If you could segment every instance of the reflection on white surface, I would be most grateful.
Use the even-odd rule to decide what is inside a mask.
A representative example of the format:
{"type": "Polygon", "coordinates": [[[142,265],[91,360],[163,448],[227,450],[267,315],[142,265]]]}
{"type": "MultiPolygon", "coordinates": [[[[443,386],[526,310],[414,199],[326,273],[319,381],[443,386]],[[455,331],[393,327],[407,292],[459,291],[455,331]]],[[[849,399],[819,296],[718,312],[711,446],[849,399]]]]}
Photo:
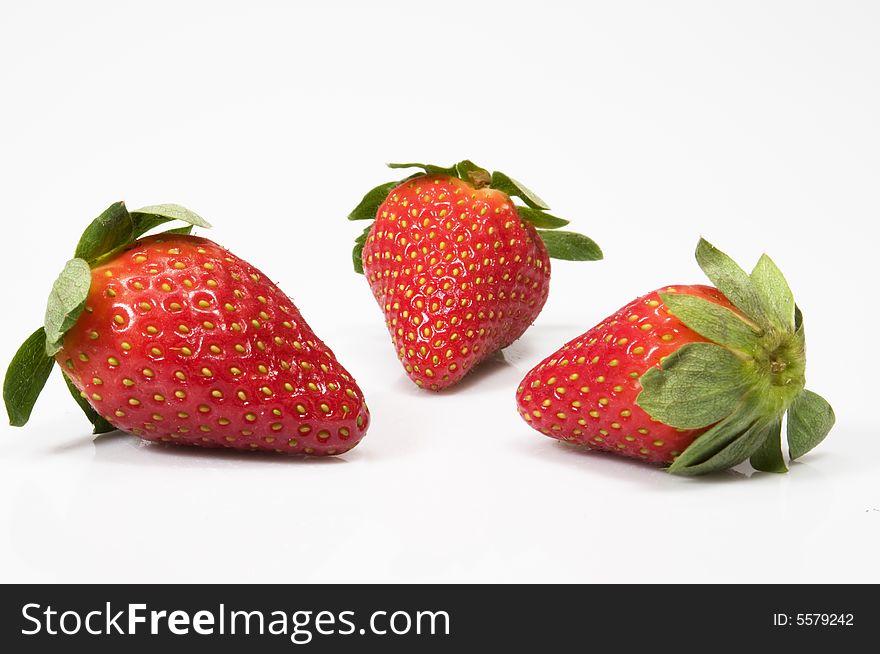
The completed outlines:
{"type": "MultiPolygon", "coordinates": [[[[879,499],[872,464],[856,454],[872,435],[842,424],[822,447],[785,475],[732,471],[697,479],[676,478],[637,462],[574,448],[540,436],[519,420],[513,405],[513,389],[533,357],[521,355],[532,346],[522,343],[497,359],[467,387],[436,395],[418,391],[376,352],[367,356],[377,375],[366,390],[376,421],[364,442],[342,458],[302,459],[181,448],[144,442],[119,432],[95,439],[70,429],[76,414],[47,418],[26,437],[20,430],[6,436],[14,446],[2,460],[3,580],[154,581],[606,581],[880,581],[872,545],[880,531],[879,499]],[[824,556],[845,547],[846,557],[824,556]]],[[[546,330],[535,326],[531,337],[544,340],[546,330]]]]}

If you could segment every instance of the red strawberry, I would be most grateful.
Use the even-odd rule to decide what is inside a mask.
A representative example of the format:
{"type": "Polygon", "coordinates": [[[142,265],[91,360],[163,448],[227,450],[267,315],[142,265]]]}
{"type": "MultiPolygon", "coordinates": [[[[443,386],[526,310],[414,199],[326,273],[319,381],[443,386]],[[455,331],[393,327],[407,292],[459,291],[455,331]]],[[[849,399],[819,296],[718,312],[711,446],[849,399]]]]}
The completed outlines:
{"type": "MultiPolygon", "coordinates": [[[[53,291],[45,327],[34,334],[44,347],[23,346],[25,358],[52,354],[87,405],[81,403],[99,431],[118,428],[150,440],[200,446],[322,455],[341,454],[357,444],[366,431],[370,417],[360,389],[326,346],[316,337],[290,299],[257,269],[207,239],[173,232],[135,239],[144,228],[175,217],[204,225],[198,217],[174,207],[153,207],[129,214],[120,202],[97,220],[102,234],[112,233],[122,223],[128,232],[110,246],[103,245],[69,262],[53,291]],[[59,325],[58,298],[66,302],[59,325]],[[76,305],[81,315],[67,312],[76,305]]],[[[6,398],[13,424],[25,424],[14,414],[22,412],[9,392],[6,398]]],[[[13,388],[21,385],[14,360],[5,384],[13,388]]]]}
{"type": "Polygon", "coordinates": [[[575,260],[596,260],[602,257],[599,247],[584,235],[550,230],[566,225],[566,221],[547,214],[543,202],[519,184],[500,172],[490,173],[466,160],[450,168],[419,164],[390,164],[392,168],[420,166],[424,171],[401,182],[386,183],[369,192],[349,219],[376,219],[358,239],[353,256],[356,271],[365,273],[375,298],[385,314],[386,322],[400,359],[409,377],[419,386],[437,390],[456,384],[476,364],[519,338],[539,314],[548,296],[551,257],[575,260]],[[527,206],[516,206],[510,196],[519,197],[527,206]]]}
{"type": "Polygon", "coordinates": [[[835,421],[832,409],[821,397],[804,389],[805,359],[802,320],[784,277],[766,255],[749,276],[725,255],[701,239],[697,249],[698,262],[717,287],[672,285],[638,298],[548,357],[527,374],[516,391],[519,413],[535,429],[554,438],[658,464],[671,464],[668,471],[691,476],[734,466],[749,458],[757,470],[786,472],[780,445],[781,420],[788,411],[788,441],[792,460],[810,450],[825,437],[835,421]]]}

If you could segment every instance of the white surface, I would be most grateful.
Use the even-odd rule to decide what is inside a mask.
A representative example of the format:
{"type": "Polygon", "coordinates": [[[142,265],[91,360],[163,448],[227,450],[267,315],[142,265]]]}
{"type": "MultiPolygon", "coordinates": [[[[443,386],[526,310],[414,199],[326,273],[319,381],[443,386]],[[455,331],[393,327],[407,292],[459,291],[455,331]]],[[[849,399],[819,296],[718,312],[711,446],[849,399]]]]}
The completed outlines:
{"type": "Polygon", "coordinates": [[[373,424],[364,442],[344,458],[306,461],[168,449],[117,433],[94,441],[55,375],[25,429],[3,428],[0,456],[0,581],[879,581],[880,505],[874,372],[877,368],[876,254],[880,208],[880,5],[873,3],[471,3],[442,3],[141,3],[7,4],[0,15],[0,173],[3,189],[3,364],[41,319],[47,291],[86,222],[118,198],[132,206],[171,201],[190,206],[215,224],[211,237],[254,263],[279,282],[360,383],[372,408],[373,424]],[[810,386],[834,404],[840,421],[828,441],[785,476],[727,474],[697,481],[679,479],[635,463],[570,450],[530,430],[514,411],[514,390],[521,376],[540,359],[635,296],[664,284],[703,280],[691,252],[700,232],[748,266],[766,249],[787,274],[807,320],[810,386]],[[523,180],[604,247],[607,260],[592,264],[555,263],[549,305],[523,339],[451,391],[438,396],[419,391],[404,378],[366,283],[350,271],[349,248],[359,228],[343,219],[367,188],[391,178],[381,163],[401,159],[450,163],[465,156],[523,180]]]}

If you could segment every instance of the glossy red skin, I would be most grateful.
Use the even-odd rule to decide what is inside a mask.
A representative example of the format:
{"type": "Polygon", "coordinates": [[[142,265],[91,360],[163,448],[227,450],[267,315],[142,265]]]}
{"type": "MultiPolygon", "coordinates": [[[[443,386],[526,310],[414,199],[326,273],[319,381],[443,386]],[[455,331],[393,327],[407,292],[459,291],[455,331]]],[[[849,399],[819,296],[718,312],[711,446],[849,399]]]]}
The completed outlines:
{"type": "Polygon", "coordinates": [[[436,391],[453,385],[482,360],[518,339],[537,317],[547,299],[551,267],[545,245],[532,225],[522,222],[509,196],[489,188],[478,189],[457,178],[433,174],[410,180],[393,189],[378,210],[363,251],[363,268],[375,298],[384,312],[387,325],[399,357],[409,377],[419,386],[436,391]]]}
{"type": "Polygon", "coordinates": [[[634,402],[641,390],[639,379],[648,369],[659,366],[662,359],[687,343],[707,341],[668,312],[658,292],[675,292],[699,296],[735,310],[724,295],[712,286],[694,285],[662,288],[633,301],[595,327],[569,342],[535,367],[525,377],[517,390],[517,404],[521,415],[532,427],[550,437],[657,464],[669,464],[695,439],[709,428],[682,431],[654,420],[634,402]]]}
{"type": "Polygon", "coordinates": [[[326,346],[311,330],[289,298],[257,269],[207,239],[189,236],[156,237],[141,239],[130,248],[92,271],[92,283],[84,313],[65,337],[57,362],[94,408],[114,426],[148,440],[199,446],[318,455],[341,454],[356,445],[367,430],[370,416],[359,387],[326,346]]]}

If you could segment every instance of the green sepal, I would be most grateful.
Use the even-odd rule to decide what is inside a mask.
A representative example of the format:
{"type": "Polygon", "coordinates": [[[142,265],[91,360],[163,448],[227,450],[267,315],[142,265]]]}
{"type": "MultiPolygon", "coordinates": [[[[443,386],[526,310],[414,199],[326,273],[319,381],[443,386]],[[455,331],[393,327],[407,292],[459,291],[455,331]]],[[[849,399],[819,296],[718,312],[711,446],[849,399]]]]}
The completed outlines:
{"type": "Polygon", "coordinates": [[[603,259],[602,249],[593,240],[588,237],[578,233],[565,231],[536,230],[543,241],[551,258],[574,261],[594,261],[603,259]]]}
{"type": "Polygon", "coordinates": [[[805,351],[805,335],[802,312],[796,304],[794,310],[794,316],[795,334],[800,344],[802,351],[805,351]]]}
{"type": "Polygon", "coordinates": [[[750,457],[750,463],[755,470],[766,472],[779,473],[784,473],[788,472],[784,459],[781,446],[781,421],[774,421],[772,425],[768,428],[768,435],[758,448],[750,457]]]}
{"type": "Polygon", "coordinates": [[[163,224],[176,220],[187,223],[187,227],[166,231],[172,234],[190,234],[193,226],[211,228],[210,224],[196,213],[177,204],[151,205],[130,213],[122,202],[115,203],[91,223],[84,232],[76,249],[76,256],[85,259],[90,265],[95,266],[112,257],[151,230],[163,224]]]}
{"type": "Polygon", "coordinates": [[[54,360],[46,351],[46,338],[44,328],[40,327],[31,334],[18,349],[7,369],[3,386],[3,396],[10,425],[15,426],[23,426],[28,422],[34,406],[53,368],[54,360]]]}
{"type": "Polygon", "coordinates": [[[697,439],[667,468],[667,472],[682,476],[696,476],[730,468],[746,461],[772,434],[773,425],[761,420],[755,420],[750,414],[737,412],[727,417],[697,439]]]}
{"type": "Polygon", "coordinates": [[[160,233],[181,234],[191,234],[193,227],[211,228],[210,223],[194,212],[182,206],[175,204],[163,204],[144,207],[136,211],[130,212],[134,223],[132,237],[128,243],[123,244],[122,248],[136,240],[151,230],[161,225],[177,220],[186,223],[185,227],[168,230],[160,233]]]}
{"type": "Polygon", "coordinates": [[[52,356],[60,349],[64,334],[76,323],[84,308],[91,284],[91,270],[88,263],[84,259],[74,258],[67,262],[64,268],[54,283],[48,301],[44,321],[46,344],[45,351],[47,355],[52,356]]]}
{"type": "Polygon", "coordinates": [[[804,389],[788,409],[787,420],[787,438],[789,446],[789,455],[792,460],[799,458],[821,443],[830,431],[836,420],[833,409],[826,400],[814,392],[804,389]]]}
{"type": "Polygon", "coordinates": [[[762,297],[758,293],[749,275],[727,255],[716,248],[707,241],[701,238],[696,249],[696,258],[702,270],[718,289],[739,309],[748,317],[765,329],[769,329],[771,325],[767,317],[762,297]]]}
{"type": "Polygon", "coordinates": [[[570,221],[549,214],[544,211],[534,209],[527,207],[517,206],[516,210],[522,220],[530,223],[537,228],[544,229],[557,229],[568,225],[570,221]]]}
{"type": "Polygon", "coordinates": [[[132,213],[134,223],[134,227],[132,237],[123,247],[134,241],[153,229],[171,221],[166,217],[157,215],[132,213]]]}
{"type": "Polygon", "coordinates": [[[636,404],[646,411],[651,417],[665,424],[681,429],[699,429],[715,423],[729,415],[743,400],[744,395],[751,385],[751,379],[746,362],[728,349],[715,344],[698,342],[686,344],[664,359],[659,368],[650,368],[640,379],[642,390],[636,399],[636,404]]]}
{"type": "Polygon", "coordinates": [[[491,173],[487,170],[477,165],[469,160],[464,160],[455,164],[455,172],[457,176],[463,180],[467,181],[479,188],[489,185],[491,181],[491,173]]]}
{"type": "Polygon", "coordinates": [[[361,201],[349,215],[347,219],[351,221],[364,220],[375,220],[378,209],[385,200],[392,189],[399,185],[401,181],[393,181],[378,186],[372,189],[365,195],[361,201]]]}
{"type": "Polygon", "coordinates": [[[124,203],[120,201],[113,204],[90,223],[81,236],[74,253],[75,258],[82,259],[90,263],[96,260],[103,255],[129,243],[133,239],[134,223],[132,217],[127,210],[124,203]]]}
{"type": "Polygon", "coordinates": [[[187,225],[187,226],[165,230],[157,233],[157,236],[161,236],[165,235],[168,236],[191,235],[194,228],[194,225],[187,225]]]}
{"type": "Polygon", "coordinates": [[[781,329],[787,331],[795,331],[795,304],[793,294],[783,274],[768,255],[763,254],[752,271],[750,278],[763,306],[772,322],[781,329]]]}
{"type": "MultiPolygon", "coordinates": [[[[132,216],[135,221],[140,221],[136,224],[142,226],[147,224],[151,221],[156,221],[161,220],[161,222],[154,222],[152,226],[166,222],[177,220],[196,227],[211,228],[211,224],[199,215],[183,206],[175,204],[149,205],[132,212],[132,216]]],[[[149,230],[145,229],[138,234],[138,237],[149,230]]]]}
{"type": "Polygon", "coordinates": [[[518,197],[530,208],[541,210],[546,210],[550,208],[544,201],[533,192],[522,184],[505,174],[498,171],[493,171],[491,178],[491,187],[501,191],[512,197],[518,197]]]}
{"type": "Polygon", "coordinates": [[[659,292],[660,297],[670,312],[691,329],[711,341],[754,356],[760,344],[759,338],[762,332],[758,327],[747,322],[740,315],[726,307],[701,297],[682,293],[659,292]]]}
{"type": "Polygon", "coordinates": [[[90,405],[83,395],[74,385],[66,374],[62,374],[66,385],[71,395],[93,426],[93,434],[97,434],[106,433],[117,429],[104,418],[98,414],[96,410],[90,405]]]}
{"type": "Polygon", "coordinates": [[[154,205],[146,207],[134,212],[129,212],[122,201],[113,204],[94,220],[84,231],[77,245],[74,256],[83,259],[93,265],[112,256],[150,230],[160,225],[177,219],[191,226],[210,228],[210,224],[197,214],[179,205],[174,204],[154,205]]]}
{"type": "Polygon", "coordinates": [[[427,174],[438,174],[454,176],[458,176],[455,166],[447,167],[443,167],[431,164],[413,163],[388,163],[387,167],[394,169],[421,168],[427,174]]]}
{"type": "Polygon", "coordinates": [[[364,274],[362,255],[368,235],[373,225],[369,224],[355,240],[355,244],[352,253],[352,261],[355,272],[359,274],[364,274]]]}

